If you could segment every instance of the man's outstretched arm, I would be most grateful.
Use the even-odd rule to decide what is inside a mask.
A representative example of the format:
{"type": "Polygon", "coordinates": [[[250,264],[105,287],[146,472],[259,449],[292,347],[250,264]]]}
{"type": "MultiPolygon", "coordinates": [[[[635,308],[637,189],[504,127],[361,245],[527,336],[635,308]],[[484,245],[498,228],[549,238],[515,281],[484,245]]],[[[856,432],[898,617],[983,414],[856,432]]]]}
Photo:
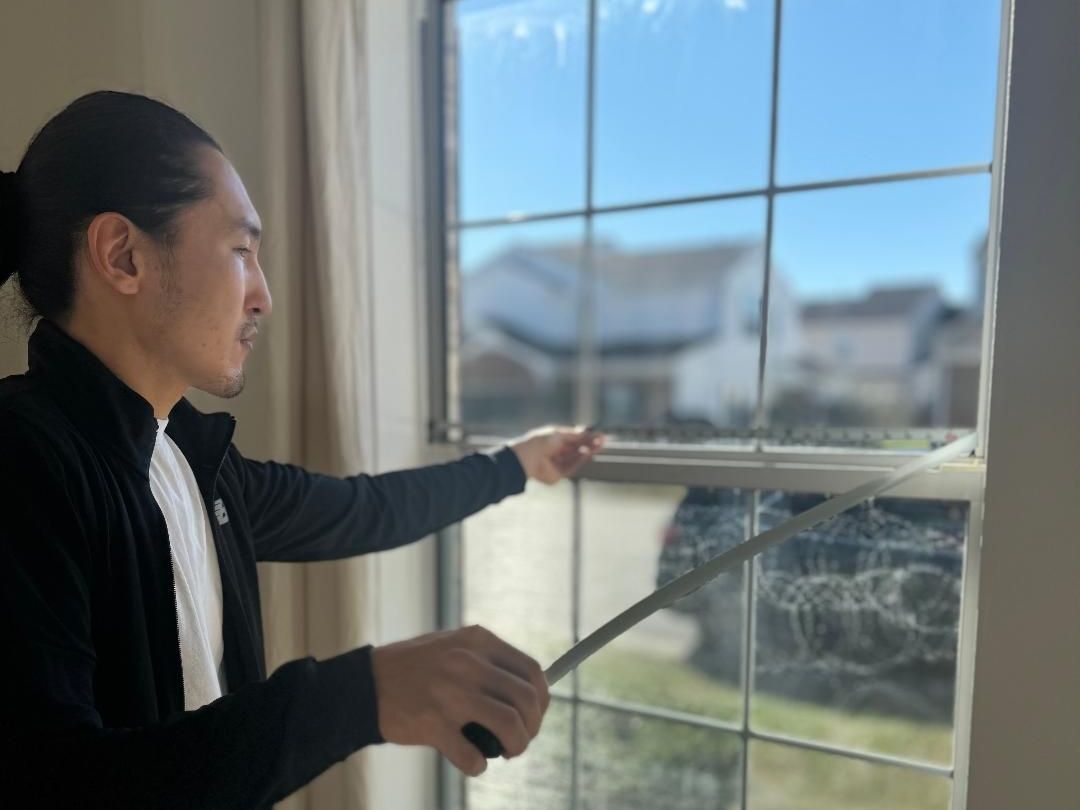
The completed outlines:
{"type": "Polygon", "coordinates": [[[394,548],[422,538],[523,490],[528,477],[551,484],[577,471],[602,445],[602,437],[588,431],[548,428],[526,436],[493,453],[474,453],[454,462],[376,475],[358,475],[340,478],[312,473],[296,465],[251,461],[231,448],[229,462],[236,465],[242,478],[244,498],[257,558],[266,561],[309,561],[334,559],[394,548]]]}

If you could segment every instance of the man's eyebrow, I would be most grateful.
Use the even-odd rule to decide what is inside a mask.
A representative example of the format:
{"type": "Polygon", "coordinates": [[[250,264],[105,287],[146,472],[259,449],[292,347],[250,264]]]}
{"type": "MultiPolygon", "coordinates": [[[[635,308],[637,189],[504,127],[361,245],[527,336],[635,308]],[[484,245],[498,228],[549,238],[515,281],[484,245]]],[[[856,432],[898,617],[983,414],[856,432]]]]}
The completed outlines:
{"type": "Polygon", "coordinates": [[[235,229],[245,231],[250,235],[253,240],[261,240],[262,231],[261,227],[253,221],[245,217],[237,220],[235,224],[235,229]]]}

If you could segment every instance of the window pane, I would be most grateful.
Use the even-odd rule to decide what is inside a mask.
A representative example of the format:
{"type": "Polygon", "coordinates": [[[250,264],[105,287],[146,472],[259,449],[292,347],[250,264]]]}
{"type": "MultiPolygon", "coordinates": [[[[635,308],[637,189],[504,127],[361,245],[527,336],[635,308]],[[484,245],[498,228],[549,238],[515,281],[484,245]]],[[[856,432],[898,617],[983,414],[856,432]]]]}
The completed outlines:
{"type": "Polygon", "coordinates": [[[766,371],[766,410],[774,437],[791,427],[972,428],[976,423],[990,183],[987,174],[781,195],[776,200],[769,344],[766,371]]]}
{"type": "MultiPolygon", "coordinates": [[[[587,634],[636,601],[702,561],[746,539],[750,502],[748,493],[729,490],[709,490],[647,485],[616,485],[582,482],[583,634],[587,634]]],[[[741,570],[717,580],[636,626],[587,661],[580,670],[582,694],[656,706],[732,721],[742,718],[741,684],[743,627],[745,619],[744,578],[741,570]]]]}
{"type": "Polygon", "coordinates": [[[678,0],[601,0],[598,5],[596,96],[595,198],[599,205],[706,194],[765,186],[768,176],[773,2],[682,2],[678,0]]]}
{"type": "Polygon", "coordinates": [[[580,710],[582,775],[580,807],[584,810],[700,810],[705,807],[726,809],[738,807],[740,783],[741,741],[733,734],[582,705],[580,710]]]}
{"type": "Polygon", "coordinates": [[[581,0],[463,0],[452,4],[448,14],[447,89],[449,94],[448,148],[457,155],[460,220],[503,216],[511,212],[535,212],[583,207],[584,201],[586,154],[585,119],[588,2],[581,0]]]}
{"type": "Polygon", "coordinates": [[[596,273],[595,326],[599,386],[597,411],[604,427],[674,425],[749,426],[756,406],[765,211],[764,199],[756,198],[729,202],[690,205],[600,216],[595,221],[593,264],[596,273]]]}
{"type": "MultiPolygon", "coordinates": [[[[756,656],[752,718],[755,728],[813,740],[947,764],[951,761],[957,645],[967,506],[957,503],[876,498],[760,556],[755,583],[756,617],[756,656]]],[[[771,528],[822,500],[822,496],[763,492],[759,519],[762,529],[771,528]]]]}
{"type": "Polygon", "coordinates": [[[1001,0],[789,0],[784,3],[779,108],[778,181],[784,184],[979,163],[991,161],[997,75],[1001,0]]]}
{"type": "Polygon", "coordinates": [[[896,767],[879,765],[799,749],[787,746],[754,741],[750,745],[748,807],[752,810],[869,810],[949,810],[951,785],[948,779],[896,767]]]}
{"type": "Polygon", "coordinates": [[[486,431],[507,435],[548,422],[569,423],[573,422],[575,378],[577,366],[581,290],[582,220],[573,219],[461,231],[460,236],[461,288],[461,334],[459,355],[461,411],[463,421],[481,433],[486,431]]]}
{"type": "Polygon", "coordinates": [[[571,806],[572,765],[571,760],[571,709],[569,703],[556,699],[551,703],[539,735],[533,740],[526,754],[513,760],[496,759],[490,760],[488,769],[480,778],[465,779],[467,807],[471,810],[565,810],[571,806]]]}
{"type": "Polygon", "coordinates": [[[529,485],[525,495],[489,508],[463,522],[463,576],[464,620],[466,624],[481,624],[529,654],[545,665],[567,649],[572,641],[571,611],[572,507],[572,488],[568,482],[553,487],[529,485]]]}

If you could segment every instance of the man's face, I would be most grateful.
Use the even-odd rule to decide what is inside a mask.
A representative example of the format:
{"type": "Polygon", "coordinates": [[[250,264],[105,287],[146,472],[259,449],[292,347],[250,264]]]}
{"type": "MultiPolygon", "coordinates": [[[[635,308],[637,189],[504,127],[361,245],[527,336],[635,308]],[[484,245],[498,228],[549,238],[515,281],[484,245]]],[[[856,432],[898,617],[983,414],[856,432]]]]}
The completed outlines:
{"type": "Polygon", "coordinates": [[[260,220],[235,169],[220,152],[209,148],[202,150],[201,168],[213,185],[213,196],[186,208],[176,219],[176,235],[159,269],[161,285],[160,294],[155,295],[149,312],[154,354],[188,385],[222,397],[235,397],[244,387],[244,363],[253,347],[259,318],[270,315],[272,301],[258,259],[260,220]]]}

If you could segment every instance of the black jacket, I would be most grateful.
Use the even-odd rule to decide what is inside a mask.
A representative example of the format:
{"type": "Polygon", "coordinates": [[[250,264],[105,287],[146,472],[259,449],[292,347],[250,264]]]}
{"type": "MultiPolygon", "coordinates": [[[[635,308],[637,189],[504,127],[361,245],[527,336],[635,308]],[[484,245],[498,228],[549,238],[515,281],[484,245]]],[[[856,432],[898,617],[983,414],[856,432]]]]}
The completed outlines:
{"type": "Polygon", "coordinates": [[[167,430],[193,468],[209,515],[222,579],[224,663],[230,694],[197,711],[184,712],[174,586],[166,524],[149,487],[148,472],[157,429],[151,406],[110,372],[93,354],[48,321],[41,322],[29,341],[29,373],[0,380],[0,802],[23,796],[26,807],[194,808],[257,808],[282,798],[349,753],[380,740],[369,647],[323,661],[291,661],[266,678],[255,562],[327,560],[390,548],[415,540],[524,488],[525,476],[512,451],[471,455],[454,463],[382,475],[336,478],[314,474],[295,466],[246,460],[231,443],[235,420],[227,414],[203,415],[184,399],[174,408],[167,430]]]}

